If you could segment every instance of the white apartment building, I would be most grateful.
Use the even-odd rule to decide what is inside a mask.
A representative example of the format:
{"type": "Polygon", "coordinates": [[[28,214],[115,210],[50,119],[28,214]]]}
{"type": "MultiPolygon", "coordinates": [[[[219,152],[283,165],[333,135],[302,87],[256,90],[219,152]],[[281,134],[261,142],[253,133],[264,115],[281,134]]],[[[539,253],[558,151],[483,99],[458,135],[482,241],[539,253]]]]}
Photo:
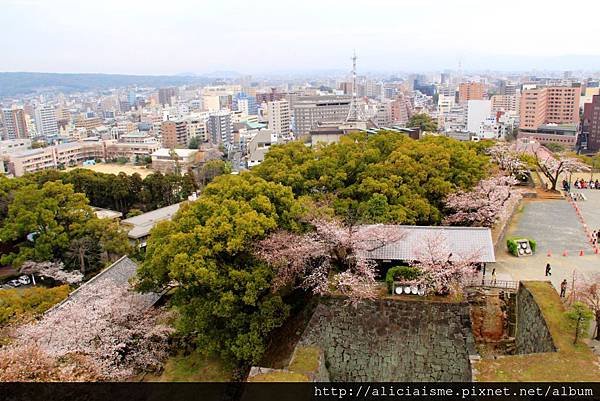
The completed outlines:
{"type": "Polygon", "coordinates": [[[269,129],[273,131],[273,133],[279,137],[288,136],[291,129],[291,115],[289,102],[286,100],[280,100],[278,101],[273,101],[267,102],[268,124],[269,129]]]}
{"type": "Polygon", "coordinates": [[[59,133],[57,121],[56,116],[56,112],[53,106],[49,105],[39,105],[35,110],[35,124],[38,135],[47,136],[45,137],[53,136],[57,136],[59,133]]]}

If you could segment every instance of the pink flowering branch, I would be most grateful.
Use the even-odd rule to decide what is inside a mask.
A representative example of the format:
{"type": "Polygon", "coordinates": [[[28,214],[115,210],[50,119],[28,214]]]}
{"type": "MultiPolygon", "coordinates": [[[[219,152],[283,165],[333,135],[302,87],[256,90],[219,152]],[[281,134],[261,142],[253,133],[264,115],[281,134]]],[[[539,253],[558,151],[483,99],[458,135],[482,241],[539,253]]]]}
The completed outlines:
{"type": "Polygon", "coordinates": [[[416,267],[421,273],[419,281],[421,284],[434,289],[437,294],[446,294],[450,292],[452,288],[461,287],[465,279],[470,277],[474,274],[476,265],[479,259],[482,251],[478,250],[466,255],[461,255],[452,253],[448,242],[447,234],[443,232],[428,236],[420,248],[415,250],[417,260],[412,262],[411,266],[416,267]]]}
{"type": "Polygon", "coordinates": [[[445,218],[444,223],[450,225],[477,226],[490,227],[494,225],[497,221],[507,217],[515,203],[521,199],[520,193],[516,192],[513,187],[518,181],[515,178],[506,176],[497,176],[479,182],[473,190],[466,192],[459,192],[449,195],[445,201],[445,205],[451,213],[445,218]]]}
{"type": "Polygon", "coordinates": [[[278,269],[272,285],[275,292],[285,286],[290,285],[310,290],[319,295],[334,293],[344,294],[354,303],[366,298],[372,298],[376,292],[377,283],[375,279],[376,271],[376,263],[366,257],[368,252],[399,240],[405,236],[405,232],[393,226],[374,225],[366,226],[346,226],[336,220],[313,219],[311,223],[315,231],[301,235],[284,232],[277,232],[259,243],[256,248],[256,255],[278,269]]]}

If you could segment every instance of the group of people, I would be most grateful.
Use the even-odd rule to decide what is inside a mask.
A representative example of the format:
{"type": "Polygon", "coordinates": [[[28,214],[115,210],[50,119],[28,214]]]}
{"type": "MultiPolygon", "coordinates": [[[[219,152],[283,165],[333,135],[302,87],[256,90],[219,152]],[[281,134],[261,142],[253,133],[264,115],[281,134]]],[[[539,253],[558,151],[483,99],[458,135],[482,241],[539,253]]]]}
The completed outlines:
{"type": "MultiPolygon", "coordinates": [[[[591,179],[588,181],[582,180],[584,179],[580,179],[575,181],[573,185],[573,186],[578,189],[600,189],[600,182],[597,178],[595,181],[591,179]]],[[[563,179],[562,183],[563,189],[567,192],[569,192],[571,188],[571,184],[565,179],[563,179]]]]}
{"type": "MultiPolygon", "coordinates": [[[[566,279],[565,279],[561,282],[560,287],[560,297],[563,298],[566,296],[566,292],[568,283],[566,279]]],[[[551,267],[549,263],[547,263],[545,269],[545,276],[550,276],[552,275],[551,271],[551,267]]]]}

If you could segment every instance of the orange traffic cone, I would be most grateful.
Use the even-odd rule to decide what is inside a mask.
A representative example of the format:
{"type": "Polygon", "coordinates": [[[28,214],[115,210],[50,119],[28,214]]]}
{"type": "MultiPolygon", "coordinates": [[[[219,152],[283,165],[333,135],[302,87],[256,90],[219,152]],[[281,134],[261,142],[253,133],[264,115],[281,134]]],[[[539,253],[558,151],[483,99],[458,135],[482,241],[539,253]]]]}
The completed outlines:
{"type": "Polygon", "coordinates": [[[563,253],[563,256],[566,256],[564,257],[568,256],[568,251],[565,249],[563,253]]]}
{"type": "Polygon", "coordinates": [[[579,256],[584,256],[584,251],[582,250],[580,250],[579,256]]]}

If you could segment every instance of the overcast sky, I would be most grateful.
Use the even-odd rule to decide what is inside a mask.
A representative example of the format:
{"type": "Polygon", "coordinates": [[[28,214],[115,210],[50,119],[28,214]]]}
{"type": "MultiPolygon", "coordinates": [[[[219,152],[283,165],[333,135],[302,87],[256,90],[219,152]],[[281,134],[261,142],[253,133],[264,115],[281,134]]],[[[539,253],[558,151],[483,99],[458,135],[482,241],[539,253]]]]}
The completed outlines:
{"type": "Polygon", "coordinates": [[[0,0],[0,71],[85,72],[148,74],[206,73],[219,70],[231,70],[243,73],[260,73],[335,69],[346,70],[354,48],[359,56],[359,71],[428,71],[457,68],[460,59],[465,70],[584,69],[600,69],[600,0],[543,1],[529,0],[161,0],[0,0]]]}

